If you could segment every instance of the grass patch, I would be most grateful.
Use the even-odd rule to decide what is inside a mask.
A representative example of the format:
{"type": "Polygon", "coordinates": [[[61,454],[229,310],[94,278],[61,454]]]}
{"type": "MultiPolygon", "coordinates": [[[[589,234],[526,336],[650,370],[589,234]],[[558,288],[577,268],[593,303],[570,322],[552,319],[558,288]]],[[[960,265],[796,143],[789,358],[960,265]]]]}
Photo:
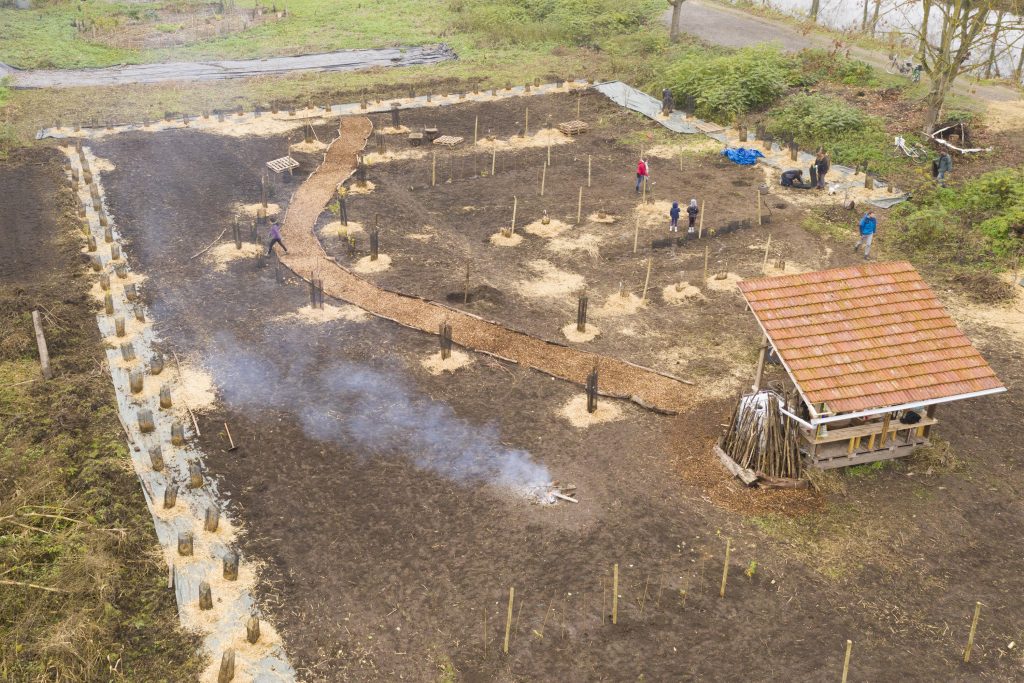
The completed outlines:
{"type": "Polygon", "coordinates": [[[20,283],[7,278],[0,292],[0,325],[5,332],[0,347],[0,576],[0,678],[6,681],[196,680],[202,664],[197,654],[198,640],[179,631],[173,592],[166,590],[166,567],[159,557],[151,521],[121,435],[109,376],[100,370],[100,341],[90,300],[82,293],[77,239],[72,232],[75,222],[70,192],[62,191],[58,199],[64,213],[61,236],[54,245],[65,265],[60,272],[38,273],[20,283]],[[48,382],[36,381],[39,372],[30,312],[42,300],[47,306],[46,329],[57,378],[48,382]]]}

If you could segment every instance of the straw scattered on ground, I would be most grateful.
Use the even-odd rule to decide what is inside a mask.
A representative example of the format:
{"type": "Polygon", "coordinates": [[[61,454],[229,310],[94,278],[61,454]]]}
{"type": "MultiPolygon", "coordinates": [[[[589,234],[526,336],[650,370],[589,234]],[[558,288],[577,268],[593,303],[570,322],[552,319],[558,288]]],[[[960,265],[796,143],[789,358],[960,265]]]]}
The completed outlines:
{"type": "Polygon", "coordinates": [[[376,262],[368,255],[360,259],[353,264],[352,269],[356,272],[365,274],[382,272],[388,270],[391,266],[391,257],[385,254],[379,254],[376,262]]]}
{"type": "Polygon", "coordinates": [[[662,294],[663,300],[667,303],[675,305],[682,304],[690,300],[699,299],[703,298],[701,290],[685,281],[671,284],[662,289],[662,294]]]}
{"type": "Polygon", "coordinates": [[[743,278],[737,274],[732,272],[728,272],[723,279],[718,279],[718,273],[713,275],[709,273],[707,280],[707,288],[714,291],[739,292],[737,285],[743,278]]]}
{"type": "Polygon", "coordinates": [[[365,163],[368,165],[380,164],[398,160],[419,159],[426,157],[429,153],[429,150],[422,148],[412,148],[403,150],[386,150],[382,153],[378,152],[369,153],[364,158],[365,163]]]}
{"type": "Polygon", "coordinates": [[[573,397],[559,409],[559,414],[573,426],[579,429],[583,429],[595,425],[620,420],[623,416],[623,411],[617,403],[607,398],[599,398],[596,411],[592,413],[587,412],[587,397],[584,393],[573,397]]]}
{"type": "Polygon", "coordinates": [[[575,252],[583,252],[594,258],[599,257],[599,246],[602,241],[600,237],[590,234],[582,234],[576,237],[556,237],[550,240],[546,246],[547,249],[561,254],[569,254],[575,252]]]}
{"type": "Polygon", "coordinates": [[[587,216],[587,221],[591,223],[606,224],[610,224],[615,223],[618,219],[618,217],[605,213],[603,217],[602,217],[600,212],[595,212],[587,216]]]}
{"type": "Polygon", "coordinates": [[[564,134],[560,130],[553,129],[542,129],[535,133],[522,137],[514,136],[504,139],[496,138],[492,140],[484,138],[478,140],[477,147],[481,147],[486,149],[507,150],[553,146],[568,144],[574,142],[573,138],[564,134]]]}
{"type": "Polygon", "coordinates": [[[322,229],[321,236],[333,236],[337,237],[342,236],[347,233],[348,234],[362,233],[364,230],[362,223],[349,220],[347,226],[342,224],[340,220],[328,222],[322,229]]]}
{"type": "Polygon", "coordinates": [[[375,189],[375,184],[370,181],[366,181],[365,184],[361,185],[357,182],[353,182],[346,187],[349,194],[358,195],[363,195],[372,193],[375,189]]]}
{"type": "Polygon", "coordinates": [[[634,211],[634,216],[639,217],[641,228],[664,227],[669,225],[669,212],[672,206],[671,202],[662,200],[650,201],[645,204],[640,202],[634,211]]]}
{"type": "Polygon", "coordinates": [[[289,150],[302,153],[311,153],[324,152],[327,147],[326,143],[317,140],[313,140],[308,142],[304,141],[290,145],[289,150]]]}
{"type": "Polygon", "coordinates": [[[537,275],[536,279],[520,281],[517,286],[520,292],[525,296],[538,298],[545,297],[564,297],[580,290],[585,284],[585,278],[578,274],[560,270],[546,260],[535,260],[527,263],[527,267],[537,275]]]}
{"type": "Polygon", "coordinates": [[[600,329],[596,326],[592,324],[587,324],[585,328],[585,332],[579,332],[577,328],[577,324],[574,322],[561,327],[561,333],[570,341],[576,343],[585,343],[591,341],[601,334],[600,329]]]}
{"type": "MultiPolygon", "coordinates": [[[[255,218],[259,210],[263,205],[259,202],[248,204],[237,204],[235,208],[237,213],[249,218],[255,218]]],[[[270,217],[277,216],[280,212],[280,206],[275,203],[268,203],[266,210],[266,215],[270,217]]]]}
{"type": "Polygon", "coordinates": [[[560,220],[551,218],[546,226],[541,220],[534,221],[524,226],[522,230],[533,235],[544,238],[548,238],[555,237],[572,227],[568,224],[560,220]]]}
{"type": "Polygon", "coordinates": [[[319,324],[339,320],[344,320],[352,322],[362,322],[369,319],[369,314],[355,306],[346,304],[338,306],[325,303],[323,308],[313,308],[307,305],[287,314],[281,316],[277,319],[283,322],[290,322],[306,324],[319,324]]]}
{"type": "Polygon", "coordinates": [[[384,135],[400,135],[407,134],[411,132],[409,128],[403,125],[397,127],[391,126],[384,127],[377,129],[377,132],[384,135]]]}
{"type": "Polygon", "coordinates": [[[508,236],[499,231],[490,236],[490,243],[496,246],[511,247],[518,246],[523,240],[522,234],[514,233],[508,236]]]}
{"type": "Polygon", "coordinates": [[[472,362],[471,355],[453,348],[448,359],[442,359],[440,351],[435,353],[421,361],[421,365],[433,375],[440,375],[444,373],[452,373],[458,369],[468,365],[472,362]]]}
{"type": "Polygon", "coordinates": [[[627,292],[625,296],[620,296],[617,292],[609,296],[601,306],[593,311],[594,315],[601,317],[611,317],[634,314],[646,306],[647,302],[641,300],[641,297],[627,292]]]}
{"type": "Polygon", "coordinates": [[[204,258],[213,263],[214,270],[218,272],[224,272],[232,262],[245,259],[255,259],[263,250],[264,246],[243,241],[239,250],[233,241],[219,244],[205,253],[204,258]]]}
{"type": "Polygon", "coordinates": [[[411,233],[403,235],[405,238],[417,241],[424,242],[428,241],[434,238],[437,234],[430,232],[426,232],[422,233],[411,233]]]}

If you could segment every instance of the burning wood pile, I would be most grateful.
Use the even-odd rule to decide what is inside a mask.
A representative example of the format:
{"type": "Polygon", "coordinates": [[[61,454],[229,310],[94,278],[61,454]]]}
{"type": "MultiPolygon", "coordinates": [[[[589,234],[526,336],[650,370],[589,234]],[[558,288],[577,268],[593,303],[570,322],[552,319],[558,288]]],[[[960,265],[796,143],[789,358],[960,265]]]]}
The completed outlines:
{"type": "Polygon", "coordinates": [[[534,490],[534,495],[539,502],[545,504],[553,504],[560,502],[578,503],[576,496],[576,485],[571,483],[567,484],[561,484],[558,480],[550,483],[539,486],[534,490]]]}
{"type": "Polygon", "coordinates": [[[791,412],[787,399],[772,391],[763,391],[741,397],[734,412],[725,436],[720,441],[720,450],[749,475],[736,474],[749,485],[759,480],[786,479],[799,479],[803,471],[798,444],[798,423],[781,412],[784,407],[791,412]]]}

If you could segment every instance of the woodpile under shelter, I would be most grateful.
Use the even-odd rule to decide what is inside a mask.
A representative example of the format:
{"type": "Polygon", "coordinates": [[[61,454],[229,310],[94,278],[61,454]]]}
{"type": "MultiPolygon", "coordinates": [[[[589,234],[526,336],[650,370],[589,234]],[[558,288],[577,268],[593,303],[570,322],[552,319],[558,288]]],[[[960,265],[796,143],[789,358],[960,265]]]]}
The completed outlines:
{"type": "Polygon", "coordinates": [[[984,358],[954,322],[915,268],[907,262],[882,262],[822,271],[745,280],[738,286],[766,336],[754,386],[759,389],[765,360],[772,349],[791,379],[803,403],[797,413],[786,413],[800,425],[800,447],[814,467],[833,468],[905,456],[928,441],[930,431],[937,424],[936,407],[941,404],[998,393],[1006,390],[984,358]]]}

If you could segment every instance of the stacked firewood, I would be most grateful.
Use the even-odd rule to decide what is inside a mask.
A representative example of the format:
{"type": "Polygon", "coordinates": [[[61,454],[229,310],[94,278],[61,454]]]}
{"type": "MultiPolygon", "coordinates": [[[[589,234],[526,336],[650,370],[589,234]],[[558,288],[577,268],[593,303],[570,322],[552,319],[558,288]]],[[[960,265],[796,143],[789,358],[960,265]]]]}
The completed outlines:
{"type": "Polygon", "coordinates": [[[798,424],[780,411],[788,400],[773,391],[762,391],[757,393],[741,397],[734,412],[727,431],[720,444],[722,450],[741,466],[761,475],[778,478],[800,478],[802,471],[798,442],[798,424]]]}

